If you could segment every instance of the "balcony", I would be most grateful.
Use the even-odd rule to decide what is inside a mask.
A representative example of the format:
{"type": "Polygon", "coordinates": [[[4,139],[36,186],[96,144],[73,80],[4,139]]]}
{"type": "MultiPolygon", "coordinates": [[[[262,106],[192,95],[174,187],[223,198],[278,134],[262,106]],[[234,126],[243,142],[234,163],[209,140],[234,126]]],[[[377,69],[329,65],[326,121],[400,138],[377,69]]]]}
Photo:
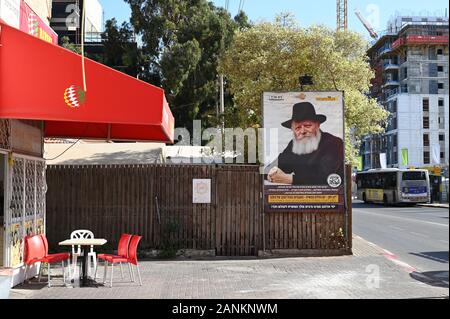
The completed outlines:
{"type": "Polygon", "coordinates": [[[421,45],[425,44],[430,45],[448,44],[449,38],[448,36],[429,36],[423,35],[425,36],[417,35],[411,35],[406,37],[397,39],[392,45],[392,50],[394,51],[399,48],[405,45],[421,45]]]}
{"type": "Polygon", "coordinates": [[[389,63],[385,63],[383,67],[384,67],[384,71],[398,71],[400,67],[399,65],[391,62],[387,62],[389,63]]]}
{"type": "Polygon", "coordinates": [[[400,86],[400,82],[397,80],[388,80],[384,83],[383,88],[398,88],[400,86]]]}
{"type": "Polygon", "coordinates": [[[394,89],[389,89],[384,92],[386,100],[391,98],[392,97],[402,93],[408,93],[408,88],[407,86],[403,86],[399,88],[397,87],[392,88],[394,89]]]}
{"type": "Polygon", "coordinates": [[[384,48],[383,48],[379,54],[380,59],[381,58],[384,58],[391,55],[393,52],[392,48],[389,46],[384,48]]]}

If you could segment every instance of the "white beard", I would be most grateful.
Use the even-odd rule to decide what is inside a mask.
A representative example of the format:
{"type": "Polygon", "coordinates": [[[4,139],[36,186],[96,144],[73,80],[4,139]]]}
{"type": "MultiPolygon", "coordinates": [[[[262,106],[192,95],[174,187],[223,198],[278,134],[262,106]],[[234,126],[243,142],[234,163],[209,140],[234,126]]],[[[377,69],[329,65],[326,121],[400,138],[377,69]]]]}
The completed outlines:
{"type": "Polygon", "coordinates": [[[305,138],[302,140],[297,140],[294,133],[292,152],[297,155],[303,155],[310,154],[317,150],[319,146],[321,139],[321,132],[320,129],[315,137],[309,137],[305,138]]]}

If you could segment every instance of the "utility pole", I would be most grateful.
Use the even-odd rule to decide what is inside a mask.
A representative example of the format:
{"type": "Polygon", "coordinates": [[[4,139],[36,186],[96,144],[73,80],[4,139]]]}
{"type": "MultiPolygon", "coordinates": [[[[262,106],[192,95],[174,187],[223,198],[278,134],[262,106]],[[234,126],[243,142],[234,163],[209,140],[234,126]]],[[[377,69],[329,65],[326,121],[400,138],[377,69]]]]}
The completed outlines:
{"type": "Polygon", "coordinates": [[[222,75],[221,74],[219,79],[220,85],[220,110],[221,124],[223,130],[225,125],[224,120],[225,107],[224,104],[224,76],[222,75]]]}
{"type": "MultiPolygon", "coordinates": [[[[219,116],[221,124],[222,133],[224,132],[225,126],[225,120],[224,116],[225,112],[224,99],[224,75],[222,74],[219,75],[220,96],[219,112],[219,116]]],[[[225,4],[225,8],[228,13],[229,7],[229,0],[226,0],[225,4]]]]}

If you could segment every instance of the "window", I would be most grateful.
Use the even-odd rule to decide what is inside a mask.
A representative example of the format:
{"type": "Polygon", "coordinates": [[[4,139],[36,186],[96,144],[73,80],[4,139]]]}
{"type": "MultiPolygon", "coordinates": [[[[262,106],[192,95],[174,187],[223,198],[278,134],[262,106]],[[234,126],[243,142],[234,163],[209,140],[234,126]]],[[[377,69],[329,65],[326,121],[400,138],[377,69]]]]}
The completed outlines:
{"type": "Polygon", "coordinates": [[[439,141],[445,141],[445,136],[442,134],[440,134],[439,137],[439,141]]]}
{"type": "Polygon", "coordinates": [[[429,112],[429,99],[423,99],[423,112],[429,112]]]}
{"type": "Polygon", "coordinates": [[[430,125],[429,124],[429,117],[424,117],[423,120],[423,128],[425,129],[429,129],[430,125]]]}
{"type": "Polygon", "coordinates": [[[443,159],[445,158],[445,153],[443,152],[440,153],[440,158],[443,159]]]}
{"type": "Polygon", "coordinates": [[[391,112],[394,113],[398,112],[397,111],[397,102],[396,100],[394,101],[390,104],[390,108],[389,106],[391,112]]]}
{"type": "Polygon", "coordinates": [[[444,89],[444,83],[440,82],[439,84],[438,82],[438,89],[444,89]]]}
{"type": "Polygon", "coordinates": [[[429,66],[429,76],[432,77],[437,77],[438,75],[438,65],[435,63],[430,63],[429,66]]]}
{"type": "Polygon", "coordinates": [[[423,156],[424,160],[424,164],[430,164],[430,152],[424,152],[423,156]]]}
{"type": "Polygon", "coordinates": [[[439,130],[440,129],[445,129],[445,119],[443,117],[439,116],[438,119],[439,130]]]}
{"type": "Polygon", "coordinates": [[[444,72],[444,67],[442,66],[438,66],[438,72],[444,72]]]}
{"type": "Polygon", "coordinates": [[[403,180],[408,180],[412,181],[417,180],[426,180],[426,173],[424,172],[419,171],[417,172],[404,172],[403,175],[403,180]]]}
{"type": "Polygon", "coordinates": [[[438,94],[438,81],[436,80],[430,80],[429,83],[429,93],[432,94],[438,94]]]}
{"type": "Polygon", "coordinates": [[[428,134],[424,134],[423,137],[423,144],[425,147],[430,146],[429,134],[428,136],[428,134]]]}
{"type": "Polygon", "coordinates": [[[443,107],[444,105],[444,99],[439,99],[438,101],[438,105],[439,107],[443,107]]]}
{"type": "Polygon", "coordinates": [[[443,49],[438,49],[437,51],[437,55],[443,55],[443,49]]]}

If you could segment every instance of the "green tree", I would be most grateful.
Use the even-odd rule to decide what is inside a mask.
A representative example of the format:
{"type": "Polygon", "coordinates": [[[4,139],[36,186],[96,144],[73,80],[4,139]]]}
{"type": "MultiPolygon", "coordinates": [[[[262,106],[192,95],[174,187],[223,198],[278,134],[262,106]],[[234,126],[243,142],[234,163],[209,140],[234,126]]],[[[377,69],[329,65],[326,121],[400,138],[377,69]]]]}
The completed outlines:
{"type": "Polygon", "coordinates": [[[105,30],[101,35],[104,48],[104,53],[97,56],[96,59],[104,64],[123,72],[134,77],[138,76],[140,69],[140,64],[144,61],[141,50],[138,48],[133,29],[129,23],[123,22],[121,26],[118,26],[115,18],[106,21],[105,30]]]}
{"type": "Polygon", "coordinates": [[[79,54],[83,53],[81,51],[81,47],[76,45],[76,44],[70,42],[70,41],[69,37],[65,36],[61,38],[61,46],[75,53],[79,54]]]}
{"type": "Polygon", "coordinates": [[[131,23],[142,38],[144,54],[147,58],[146,72],[156,85],[159,81],[165,91],[175,117],[177,126],[191,128],[193,119],[201,119],[204,126],[214,125],[214,116],[218,100],[218,60],[231,43],[235,30],[241,26],[249,24],[245,14],[241,12],[234,21],[227,11],[222,8],[218,8],[205,0],[124,0],[130,4],[132,11],[131,23]]]}
{"type": "Polygon", "coordinates": [[[366,54],[367,43],[359,34],[351,32],[336,32],[324,26],[314,26],[306,29],[298,27],[288,14],[277,18],[275,23],[262,23],[236,31],[232,45],[221,61],[220,70],[228,77],[231,92],[234,96],[235,110],[240,113],[238,117],[241,127],[253,127],[262,124],[261,103],[261,94],[265,91],[299,91],[298,79],[300,75],[308,74],[313,76],[314,84],[308,90],[334,90],[345,91],[346,140],[351,142],[346,143],[346,152],[347,162],[354,163],[361,137],[369,133],[382,133],[388,114],[374,99],[368,97],[370,81],[375,75],[370,68],[366,54]]]}
{"type": "MultiPolygon", "coordinates": [[[[146,63],[146,59],[141,50],[137,45],[133,29],[130,24],[125,22],[120,26],[118,25],[116,20],[114,18],[105,22],[105,30],[101,35],[103,48],[100,53],[98,50],[92,50],[92,47],[88,42],[85,47],[85,56],[91,59],[134,77],[139,75],[145,78],[145,75],[141,74],[141,66],[146,63]]],[[[78,54],[81,54],[81,45],[78,45],[71,43],[69,37],[63,37],[61,46],[78,54]]]]}

